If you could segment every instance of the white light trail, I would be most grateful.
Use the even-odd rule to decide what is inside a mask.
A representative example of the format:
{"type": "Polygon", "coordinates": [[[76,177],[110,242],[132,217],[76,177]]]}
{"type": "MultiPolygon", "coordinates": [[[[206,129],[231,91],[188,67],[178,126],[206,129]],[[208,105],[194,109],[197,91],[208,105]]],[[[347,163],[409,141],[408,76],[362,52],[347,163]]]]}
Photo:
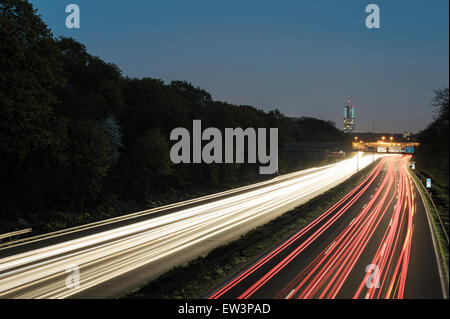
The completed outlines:
{"type": "MultiPolygon", "coordinates": [[[[311,169],[302,174],[295,173],[279,177],[280,182],[252,190],[250,186],[245,193],[235,195],[191,208],[180,210],[166,215],[76,239],[0,259],[0,298],[65,298],[142,266],[184,250],[196,244],[205,242],[218,235],[224,236],[227,232],[247,223],[262,220],[268,216],[277,216],[305,202],[316,195],[325,191],[346,179],[356,172],[357,161],[356,157],[317,169],[311,169]],[[79,288],[69,288],[65,286],[66,268],[75,264],[80,268],[81,280],[79,288]],[[294,177],[287,181],[285,177],[294,177]]],[[[372,155],[359,157],[359,169],[364,168],[372,162],[372,155]]],[[[376,159],[384,155],[375,155],[376,159]]]]}

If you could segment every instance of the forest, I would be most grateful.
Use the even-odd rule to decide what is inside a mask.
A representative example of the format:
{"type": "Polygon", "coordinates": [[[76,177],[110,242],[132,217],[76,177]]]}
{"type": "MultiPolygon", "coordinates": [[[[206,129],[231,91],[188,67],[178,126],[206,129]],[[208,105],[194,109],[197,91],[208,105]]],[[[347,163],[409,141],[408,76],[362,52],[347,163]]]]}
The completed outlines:
{"type": "Polygon", "coordinates": [[[448,190],[449,174],[449,89],[447,88],[436,90],[431,105],[433,106],[435,115],[434,117],[434,121],[426,128],[418,134],[418,140],[420,143],[420,148],[415,157],[419,169],[430,176],[439,184],[448,190]]]}
{"type": "MultiPolygon", "coordinates": [[[[428,190],[432,197],[444,226],[448,234],[449,224],[449,88],[437,89],[431,104],[434,109],[435,116],[433,121],[423,130],[419,133],[417,137],[420,144],[420,148],[415,156],[417,175],[424,185],[427,178],[431,178],[431,188],[428,190]]],[[[441,237],[445,238],[442,232],[441,237]]],[[[448,242],[445,242],[448,246],[448,242]]]]}
{"type": "Polygon", "coordinates": [[[309,165],[296,160],[288,160],[281,147],[288,141],[348,141],[349,137],[328,122],[307,117],[291,118],[283,115],[276,109],[266,112],[249,105],[236,105],[214,100],[210,93],[186,81],[173,81],[169,83],[153,78],[131,78],[124,75],[118,66],[90,54],[84,45],[71,38],[55,37],[29,2],[22,0],[0,0],[0,221],[0,232],[31,225],[40,227],[39,231],[47,231],[86,221],[77,217],[95,215],[92,219],[107,217],[110,211],[129,210],[157,205],[163,202],[156,199],[175,194],[175,200],[182,199],[182,193],[193,193],[199,189],[213,190],[254,181],[260,178],[257,164],[195,164],[175,165],[170,160],[170,132],[177,127],[191,128],[193,120],[200,119],[204,127],[227,128],[278,128],[279,146],[279,173],[289,172],[309,165]],[[46,221],[59,218],[61,222],[50,225],[46,221]]]}

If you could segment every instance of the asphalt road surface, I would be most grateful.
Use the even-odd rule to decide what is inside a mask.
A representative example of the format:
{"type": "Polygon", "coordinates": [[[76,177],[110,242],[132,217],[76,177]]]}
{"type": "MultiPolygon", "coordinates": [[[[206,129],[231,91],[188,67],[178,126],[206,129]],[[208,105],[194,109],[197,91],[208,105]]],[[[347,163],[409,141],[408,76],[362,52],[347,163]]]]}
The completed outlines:
{"type": "MultiPolygon", "coordinates": [[[[278,177],[269,181],[185,202],[133,214],[54,233],[25,241],[13,246],[0,249],[0,298],[104,298],[115,297],[138,287],[145,282],[158,276],[177,265],[182,265],[199,256],[207,253],[214,248],[238,237],[339,184],[356,172],[357,157],[334,164],[278,177]]],[[[363,168],[372,162],[372,156],[365,156],[359,159],[359,167],[363,168]]]]}
{"type": "Polygon", "coordinates": [[[234,278],[217,289],[209,298],[245,299],[254,298],[300,299],[369,298],[383,299],[390,298],[443,298],[443,289],[427,216],[422,200],[407,170],[408,157],[392,156],[383,159],[368,177],[358,186],[322,215],[234,278]]]}

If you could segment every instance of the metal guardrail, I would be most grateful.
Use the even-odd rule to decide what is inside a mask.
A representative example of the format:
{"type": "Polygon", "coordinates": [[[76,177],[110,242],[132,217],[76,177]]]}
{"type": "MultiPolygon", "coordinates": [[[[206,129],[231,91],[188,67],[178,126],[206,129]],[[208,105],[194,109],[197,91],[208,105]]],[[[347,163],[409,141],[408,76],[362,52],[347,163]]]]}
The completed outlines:
{"type": "Polygon", "coordinates": [[[25,229],[17,231],[7,233],[3,234],[0,234],[0,244],[4,238],[10,238],[14,236],[15,236],[32,232],[32,228],[27,228],[29,229],[25,229]]]}
{"type": "MultiPolygon", "coordinates": [[[[41,234],[34,236],[17,240],[13,242],[1,244],[1,238],[0,241],[0,250],[44,239],[52,238],[57,236],[70,234],[78,231],[90,229],[95,227],[102,226],[135,218],[157,213],[162,211],[181,207],[195,203],[233,194],[272,183],[274,179],[268,179],[268,180],[245,186],[240,187],[217,193],[206,195],[196,198],[174,203],[165,205],[158,207],[124,215],[114,217],[82,225],[64,229],[48,233],[41,234]]],[[[302,172],[296,172],[289,174],[281,175],[276,178],[280,179],[287,179],[302,172]]]]}
{"type": "Polygon", "coordinates": [[[432,204],[434,210],[439,221],[441,227],[444,233],[444,234],[448,244],[449,242],[449,238],[446,227],[445,226],[442,220],[438,209],[433,200],[431,195],[426,186],[427,185],[424,185],[421,178],[411,170],[410,170],[415,176],[419,182],[421,186],[425,191],[425,194],[426,192],[428,198],[432,204]]]}
{"type": "MultiPolygon", "coordinates": [[[[408,170],[413,177],[413,181],[418,190],[424,205],[430,229],[436,258],[437,260],[439,273],[442,289],[444,299],[448,299],[448,293],[449,289],[448,282],[448,274],[445,269],[444,262],[445,264],[441,243],[438,237],[440,236],[437,229],[438,227],[436,223],[432,213],[430,211],[432,207],[428,208],[429,205],[426,204],[424,196],[428,196],[431,202],[432,199],[426,187],[422,184],[422,180],[410,169],[408,170]]],[[[447,246],[448,244],[448,237],[446,231],[439,214],[439,211],[435,210],[447,240],[447,246]]],[[[434,210],[436,207],[433,202],[434,210]]]]}
{"type": "Polygon", "coordinates": [[[342,142],[288,142],[285,144],[285,148],[289,151],[314,151],[335,150],[340,150],[344,148],[344,143],[342,142]]]}
{"type": "Polygon", "coordinates": [[[423,185],[422,181],[419,177],[419,180],[421,184],[425,190],[427,194],[429,199],[432,204],[437,216],[442,229],[446,238],[447,242],[448,244],[449,242],[449,238],[446,227],[445,226],[441,218],[439,211],[436,206],[429,191],[428,190],[425,185],[423,185]]]}

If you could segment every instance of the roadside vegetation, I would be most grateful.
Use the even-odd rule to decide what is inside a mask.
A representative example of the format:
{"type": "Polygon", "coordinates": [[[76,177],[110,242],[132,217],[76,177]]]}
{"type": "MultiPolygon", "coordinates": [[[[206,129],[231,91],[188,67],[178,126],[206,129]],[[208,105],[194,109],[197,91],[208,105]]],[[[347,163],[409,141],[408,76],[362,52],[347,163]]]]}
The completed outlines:
{"type": "Polygon", "coordinates": [[[323,194],[288,212],[244,235],[238,239],[215,249],[205,256],[196,259],[183,266],[176,267],[156,279],[145,284],[141,288],[126,295],[121,298],[146,298],[192,299],[204,297],[220,284],[232,278],[235,274],[256,261],[266,253],[312,221],[355,187],[362,182],[376,165],[377,161],[347,180],[323,194]]]}
{"type": "Polygon", "coordinates": [[[427,195],[426,197],[426,204],[433,217],[433,224],[438,240],[448,281],[449,275],[449,246],[439,219],[438,214],[442,221],[445,229],[449,234],[449,88],[435,90],[435,95],[431,104],[434,109],[435,116],[433,122],[425,129],[418,134],[418,140],[420,143],[420,147],[414,157],[416,164],[416,174],[421,183],[423,192],[427,192],[424,186],[427,178],[431,178],[431,188],[429,192],[436,206],[437,212],[434,208],[427,195]]]}
{"type": "Polygon", "coordinates": [[[436,186],[432,187],[433,194],[436,194],[432,198],[435,203],[437,210],[435,208],[430,199],[429,194],[427,190],[424,186],[426,179],[421,173],[415,172],[415,174],[412,174],[413,178],[415,179],[419,186],[419,191],[421,192],[424,199],[424,205],[426,205],[428,211],[430,212],[432,225],[438,244],[439,251],[441,255],[442,261],[448,282],[449,278],[449,245],[445,235],[444,230],[441,224],[440,219],[442,220],[445,229],[447,229],[447,235],[448,233],[448,213],[447,216],[447,220],[444,219],[445,214],[442,214],[445,208],[442,204],[446,202],[441,199],[440,205],[436,203],[435,197],[440,198],[438,197],[444,198],[443,197],[447,196],[447,201],[446,203],[448,212],[448,194],[443,193],[442,187],[436,186]]]}
{"type": "MultiPolygon", "coordinates": [[[[0,0],[0,205],[0,233],[32,227],[35,235],[186,199],[251,183],[260,180],[258,164],[233,164],[211,165],[202,164],[174,165],[169,159],[170,133],[176,127],[191,128],[193,119],[200,119],[204,127],[229,128],[279,128],[279,146],[291,141],[320,142],[349,142],[349,137],[329,122],[312,118],[291,118],[283,115],[278,110],[264,111],[248,105],[236,105],[214,100],[207,91],[184,81],[165,82],[154,78],[130,78],[123,75],[119,67],[90,54],[85,46],[71,38],[56,38],[29,2],[24,0],[0,0]]],[[[324,155],[315,159],[292,160],[286,152],[280,148],[279,157],[279,170],[281,174],[336,161],[324,155]]]]}

